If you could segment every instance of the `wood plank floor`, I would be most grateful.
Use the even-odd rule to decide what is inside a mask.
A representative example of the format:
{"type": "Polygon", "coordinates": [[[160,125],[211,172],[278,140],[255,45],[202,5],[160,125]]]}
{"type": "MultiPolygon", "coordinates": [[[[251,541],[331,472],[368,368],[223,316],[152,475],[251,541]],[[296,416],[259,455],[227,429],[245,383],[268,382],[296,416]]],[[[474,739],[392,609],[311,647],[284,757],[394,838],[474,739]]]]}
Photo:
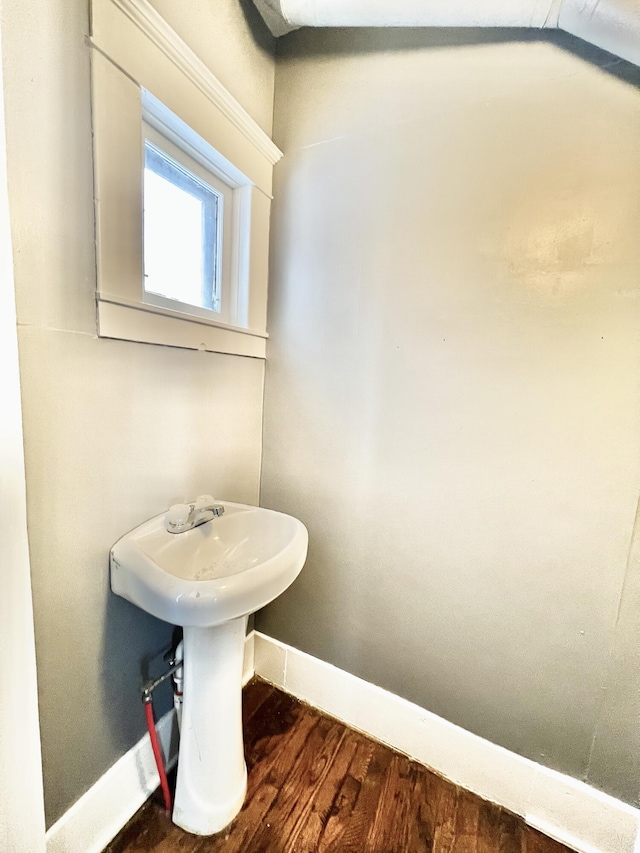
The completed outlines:
{"type": "Polygon", "coordinates": [[[104,853],[269,853],[568,853],[567,848],[539,834],[511,814],[451,784],[420,765],[307,706],[260,680],[254,680],[244,690],[245,750],[249,773],[247,797],[242,811],[227,830],[208,839],[190,835],[173,825],[156,797],[151,799],[104,853]]]}

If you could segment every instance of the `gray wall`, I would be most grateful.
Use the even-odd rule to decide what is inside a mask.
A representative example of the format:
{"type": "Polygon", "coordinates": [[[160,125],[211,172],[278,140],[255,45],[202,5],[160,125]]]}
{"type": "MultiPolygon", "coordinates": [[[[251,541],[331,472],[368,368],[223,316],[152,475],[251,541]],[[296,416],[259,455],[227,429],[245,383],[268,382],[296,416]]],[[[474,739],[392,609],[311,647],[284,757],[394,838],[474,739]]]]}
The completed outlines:
{"type": "Polygon", "coordinates": [[[637,803],[639,790],[638,543],[632,541],[640,471],[640,87],[640,71],[560,34],[549,39],[519,32],[337,31],[295,33],[278,43],[274,139],[286,154],[276,174],[261,503],[296,514],[309,526],[309,560],[294,587],[258,616],[257,628],[405,697],[486,738],[637,803]]]}
{"type": "MultiPolygon", "coordinates": [[[[108,587],[108,551],[116,538],[177,500],[204,492],[257,504],[260,471],[263,361],[95,338],[95,275],[88,47],[88,4],[86,0],[4,3],[3,31],[10,194],[14,246],[26,460],[29,534],[34,600],[46,808],[50,825],[144,733],[139,685],[171,639],[171,628],[112,595],[108,587]]],[[[250,3],[189,1],[179,4],[157,1],[158,10],[177,19],[172,23],[268,133],[271,128],[274,73],[273,46],[250,3]]],[[[167,708],[167,694],[157,710],[167,708]]]]}

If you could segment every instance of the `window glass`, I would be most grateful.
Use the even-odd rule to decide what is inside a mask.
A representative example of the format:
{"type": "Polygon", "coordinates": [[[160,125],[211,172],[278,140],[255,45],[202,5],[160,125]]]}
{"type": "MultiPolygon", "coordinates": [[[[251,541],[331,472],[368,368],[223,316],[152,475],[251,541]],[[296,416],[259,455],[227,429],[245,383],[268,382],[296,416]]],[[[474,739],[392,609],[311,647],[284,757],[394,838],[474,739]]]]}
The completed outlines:
{"type": "Polygon", "coordinates": [[[144,192],[144,288],[146,292],[182,303],[219,312],[221,296],[220,241],[223,207],[222,195],[192,172],[147,140],[145,146],[144,192]]]}

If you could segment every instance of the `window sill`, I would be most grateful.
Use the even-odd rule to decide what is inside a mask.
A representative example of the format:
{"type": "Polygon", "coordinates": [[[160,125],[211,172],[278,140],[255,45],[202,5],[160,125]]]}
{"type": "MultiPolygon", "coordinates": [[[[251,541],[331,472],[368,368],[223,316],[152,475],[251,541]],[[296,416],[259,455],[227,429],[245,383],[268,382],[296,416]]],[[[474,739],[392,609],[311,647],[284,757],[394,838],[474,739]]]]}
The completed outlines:
{"type": "Polygon", "coordinates": [[[229,325],[213,320],[196,318],[151,305],[129,304],[121,298],[114,300],[103,294],[98,294],[97,310],[98,314],[98,336],[124,340],[245,356],[265,359],[267,333],[229,325]]]}

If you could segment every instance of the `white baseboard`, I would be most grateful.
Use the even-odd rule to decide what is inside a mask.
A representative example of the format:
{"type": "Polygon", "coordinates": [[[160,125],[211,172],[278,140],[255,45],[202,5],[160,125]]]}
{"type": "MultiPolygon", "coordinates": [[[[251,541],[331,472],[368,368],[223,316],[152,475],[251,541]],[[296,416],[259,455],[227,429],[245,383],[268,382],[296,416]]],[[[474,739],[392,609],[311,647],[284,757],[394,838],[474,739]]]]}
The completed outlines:
{"type": "Polygon", "coordinates": [[[640,811],[573,778],[547,768],[485,740],[399,697],[305,653],[255,631],[255,673],[273,684],[374,738],[406,754],[460,786],[523,817],[528,824],[580,853],[640,853],[639,833],[640,811]]]}
{"type": "Polygon", "coordinates": [[[255,643],[255,631],[252,630],[247,636],[245,640],[243,667],[243,686],[247,684],[249,680],[253,677],[254,673],[255,643]]]}
{"type": "MultiPolygon", "coordinates": [[[[146,734],[105,773],[46,833],[46,853],[100,853],[121,830],[159,785],[159,778],[155,764],[148,734],[146,734]]],[[[175,713],[172,709],[158,721],[158,733],[163,753],[168,759],[168,766],[172,767],[177,759],[177,738],[172,736],[175,713]]],[[[247,683],[254,674],[254,632],[246,637],[243,670],[243,684],[247,683]]]]}
{"type": "MultiPolygon", "coordinates": [[[[144,734],[142,739],[113,765],[46,833],[46,853],[100,853],[125,825],[160,784],[148,734],[144,734]]],[[[171,709],[158,722],[158,733],[164,755],[169,757],[169,763],[175,763],[176,756],[169,754],[175,712],[171,709]]]]}

